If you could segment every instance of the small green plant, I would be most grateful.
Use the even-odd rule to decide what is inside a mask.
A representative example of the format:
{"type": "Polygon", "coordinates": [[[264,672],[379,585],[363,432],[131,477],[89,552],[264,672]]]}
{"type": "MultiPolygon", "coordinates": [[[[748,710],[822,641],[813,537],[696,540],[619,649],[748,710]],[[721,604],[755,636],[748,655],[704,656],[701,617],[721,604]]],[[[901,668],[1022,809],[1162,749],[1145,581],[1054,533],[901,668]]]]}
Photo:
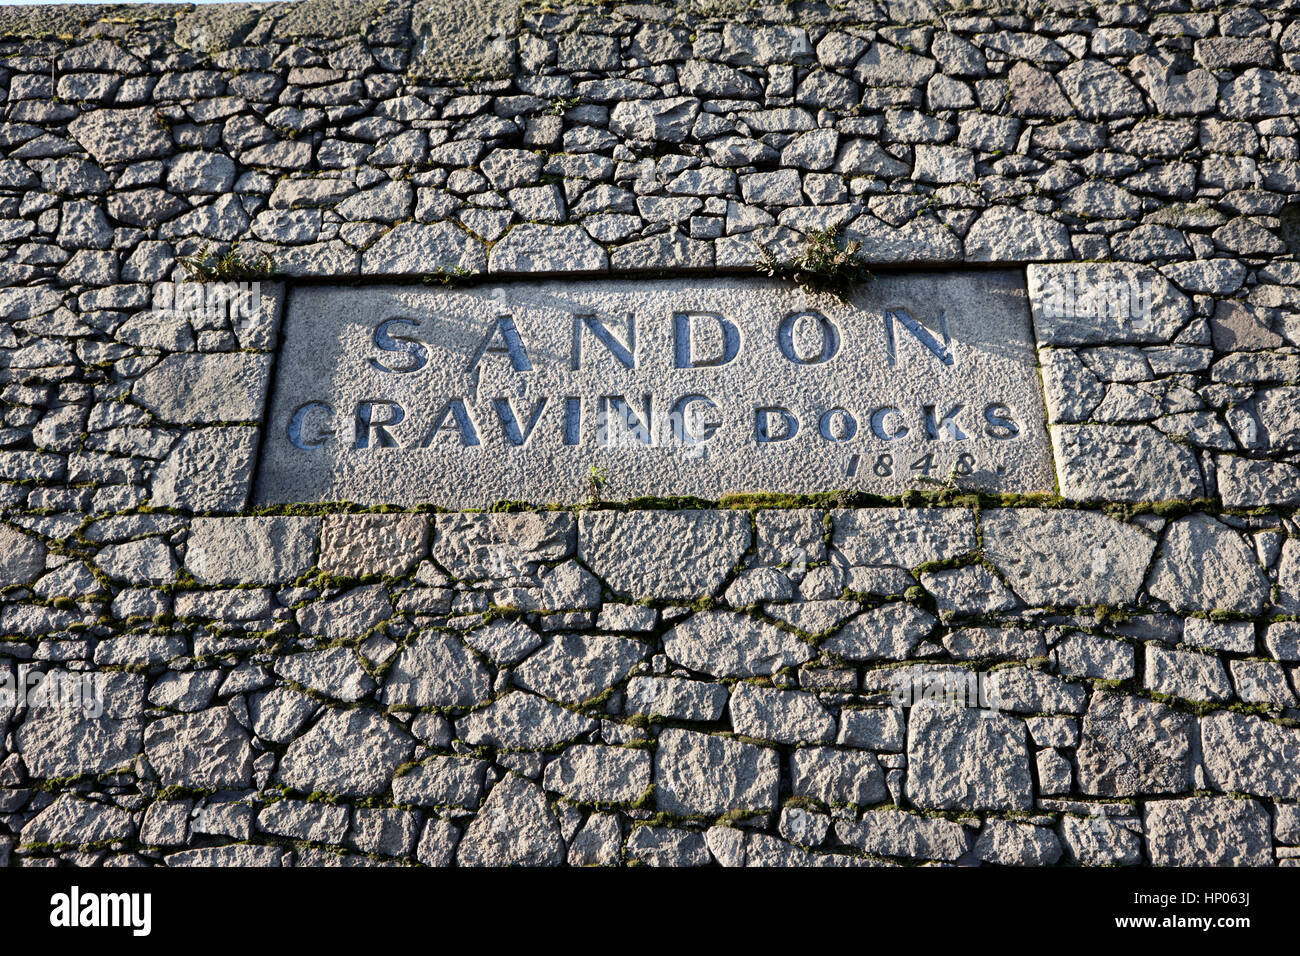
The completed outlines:
{"type": "Polygon", "coordinates": [[[601,494],[602,488],[609,482],[609,472],[607,468],[602,466],[592,465],[590,469],[588,478],[590,495],[593,502],[599,502],[601,499],[601,494]]]}
{"type": "Polygon", "coordinates": [[[547,111],[549,115],[556,116],[563,116],[570,109],[575,108],[579,103],[581,99],[577,96],[567,98],[561,97],[556,97],[551,100],[549,109],[547,111]]]}
{"type": "Polygon", "coordinates": [[[218,256],[210,256],[210,247],[205,243],[198,253],[179,257],[178,262],[194,281],[216,281],[259,279],[271,275],[274,270],[273,258],[267,253],[260,250],[246,257],[240,247],[237,239],[226,252],[218,256]]]}
{"type": "Polygon", "coordinates": [[[471,271],[457,265],[440,267],[437,271],[422,276],[422,282],[427,285],[455,286],[463,284],[474,275],[471,271]]]}
{"type": "Polygon", "coordinates": [[[865,263],[858,255],[861,245],[857,240],[840,244],[840,227],[834,226],[823,230],[813,230],[808,235],[808,242],[802,253],[790,260],[780,260],[768,249],[760,245],[762,262],[759,268],[768,275],[788,280],[813,292],[831,294],[846,301],[856,285],[870,281],[872,276],[865,263]]]}

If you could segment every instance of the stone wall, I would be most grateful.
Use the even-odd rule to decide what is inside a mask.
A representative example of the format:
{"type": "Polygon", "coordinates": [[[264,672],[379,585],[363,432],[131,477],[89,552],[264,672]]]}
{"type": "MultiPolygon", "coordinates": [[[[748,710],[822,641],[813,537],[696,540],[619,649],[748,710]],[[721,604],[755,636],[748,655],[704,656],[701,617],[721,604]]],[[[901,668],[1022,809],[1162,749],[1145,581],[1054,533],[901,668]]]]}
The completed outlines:
{"type": "Polygon", "coordinates": [[[1300,33],[1295,4],[1008,5],[927,3],[586,5],[488,0],[457,5],[305,0],[289,6],[0,8],[0,510],[0,671],[89,675],[102,693],[102,715],[20,701],[0,712],[0,863],[871,863],[892,862],[1274,864],[1300,859],[1300,526],[1300,391],[1300,205],[1300,33]],[[874,268],[1026,267],[1060,494],[1018,499],[923,487],[895,501],[856,496],[580,506],[481,514],[323,506],[249,510],[283,301],[297,283],[745,272],[837,225],[874,268]],[[272,258],[261,314],[241,323],[157,313],[158,283],[186,278],[179,257],[230,249],[272,258]],[[1121,277],[1150,291],[1149,320],[1110,310],[1083,320],[1052,308],[1046,289],[1121,277]],[[980,688],[988,707],[893,706],[901,674],[980,688]]]}

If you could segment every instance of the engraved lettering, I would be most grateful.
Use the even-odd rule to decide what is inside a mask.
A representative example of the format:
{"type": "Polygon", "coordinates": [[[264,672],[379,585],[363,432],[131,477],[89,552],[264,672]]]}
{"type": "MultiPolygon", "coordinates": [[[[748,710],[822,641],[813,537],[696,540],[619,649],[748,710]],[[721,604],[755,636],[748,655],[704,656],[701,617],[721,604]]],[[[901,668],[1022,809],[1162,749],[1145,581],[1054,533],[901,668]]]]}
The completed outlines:
{"type": "Polygon", "coordinates": [[[397,374],[406,374],[418,371],[428,364],[428,351],[424,344],[416,339],[393,333],[397,327],[403,325],[418,327],[422,324],[416,319],[398,317],[385,320],[376,327],[373,334],[373,345],[386,352],[408,355],[407,364],[403,367],[394,367],[383,363],[373,357],[368,359],[370,365],[379,371],[397,374]]]}
{"type": "Polygon", "coordinates": [[[590,331],[606,348],[624,368],[635,369],[635,316],[627,315],[627,341],[620,340],[595,315],[574,315],[571,363],[571,370],[577,370],[582,368],[583,357],[582,346],[584,330],[590,331]]]}
{"type": "Polygon", "coordinates": [[[670,414],[673,430],[673,437],[679,444],[692,444],[708,440],[715,434],[719,426],[715,417],[705,418],[703,412],[694,410],[696,405],[704,405],[710,410],[716,410],[718,405],[706,396],[698,394],[691,394],[679,398],[672,407],[670,414]]]}
{"type": "Polygon", "coordinates": [[[930,352],[946,366],[953,366],[955,361],[946,314],[941,311],[938,320],[942,337],[942,342],[927,328],[913,317],[906,309],[898,308],[884,311],[884,323],[886,347],[891,366],[898,366],[897,339],[895,331],[895,322],[908,331],[930,352]]]}
{"type": "Polygon", "coordinates": [[[535,428],[548,400],[543,396],[536,404],[527,421],[526,427],[521,428],[510,401],[508,398],[496,398],[492,400],[493,406],[501,422],[503,430],[509,443],[515,446],[523,446],[535,428]]]}
{"type": "Polygon", "coordinates": [[[795,416],[786,408],[778,406],[756,407],[755,414],[755,436],[758,443],[782,442],[793,438],[799,430],[799,423],[795,416]],[[772,416],[777,416],[777,421],[781,423],[779,428],[773,429],[772,416]]]}
{"type": "Polygon", "coordinates": [[[290,419],[287,428],[287,433],[290,443],[295,447],[302,450],[309,450],[319,447],[336,433],[332,427],[319,426],[312,430],[313,438],[308,437],[304,430],[307,426],[307,417],[318,409],[332,418],[334,411],[332,406],[324,402],[307,402],[296,409],[290,419]]]}
{"type": "Polygon", "coordinates": [[[965,406],[960,404],[955,406],[944,415],[936,420],[936,406],[930,405],[923,406],[926,434],[928,439],[948,442],[965,440],[968,436],[961,430],[956,420],[957,416],[964,410],[965,406]]]}
{"type": "Polygon", "coordinates": [[[497,317],[469,365],[467,371],[472,372],[476,369],[486,354],[499,354],[508,356],[512,367],[516,372],[531,371],[532,366],[521,337],[511,316],[503,315],[497,317]],[[499,336],[502,341],[498,344],[493,344],[499,336]]]}
{"type": "Polygon", "coordinates": [[[741,341],[739,330],[734,324],[718,313],[677,312],[673,316],[674,364],[676,368],[720,367],[731,362],[739,353],[741,341]],[[717,354],[700,357],[693,356],[694,339],[693,332],[697,327],[697,319],[700,324],[711,321],[715,327],[719,348],[717,354]]]}
{"type": "Polygon", "coordinates": [[[456,435],[464,447],[471,447],[480,445],[478,433],[463,400],[459,398],[453,398],[446,403],[434,420],[434,424],[418,447],[436,447],[439,438],[450,435],[456,435]],[[449,415],[452,420],[448,421],[449,415]]]}
{"type": "Polygon", "coordinates": [[[407,417],[402,405],[392,401],[365,401],[359,403],[356,410],[356,434],[354,448],[363,449],[373,447],[398,447],[398,443],[388,430],[402,422],[407,417]],[[384,417],[375,418],[378,410],[384,417]]]}
{"type": "Polygon", "coordinates": [[[986,423],[984,430],[985,434],[994,439],[1005,440],[1014,438],[1020,434],[1020,426],[1012,419],[1013,411],[1008,405],[1002,403],[991,403],[984,409],[984,416],[986,423]]]}
{"type": "Polygon", "coordinates": [[[870,425],[873,434],[878,438],[885,441],[890,441],[906,437],[910,430],[900,409],[892,406],[886,406],[876,410],[871,414],[870,425]]]}
{"type": "Polygon", "coordinates": [[[857,422],[849,412],[842,408],[834,408],[827,411],[819,418],[818,427],[819,432],[824,439],[834,442],[843,442],[851,440],[857,432],[857,422]]]}
{"type": "Polygon", "coordinates": [[[791,313],[781,323],[778,330],[778,346],[783,356],[797,365],[812,365],[827,362],[837,354],[841,343],[838,328],[823,315],[814,311],[791,313]],[[815,337],[820,344],[813,350],[806,349],[807,343],[815,337]]]}

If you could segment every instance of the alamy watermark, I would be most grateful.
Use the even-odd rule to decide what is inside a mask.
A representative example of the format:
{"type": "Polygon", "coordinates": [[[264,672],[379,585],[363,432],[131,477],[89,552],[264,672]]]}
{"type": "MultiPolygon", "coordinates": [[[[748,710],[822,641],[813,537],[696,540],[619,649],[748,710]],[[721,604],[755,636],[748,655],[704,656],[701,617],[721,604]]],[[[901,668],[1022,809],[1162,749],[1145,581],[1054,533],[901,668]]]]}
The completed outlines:
{"type": "Polygon", "coordinates": [[[24,664],[12,669],[0,666],[0,710],[43,710],[76,711],[89,718],[98,718],[104,713],[102,675],[95,673],[77,673],[62,671],[44,672],[37,670],[31,665],[24,664]]]}
{"type": "Polygon", "coordinates": [[[943,706],[980,709],[982,716],[993,716],[1004,708],[997,684],[990,673],[964,670],[950,667],[938,668],[915,666],[903,670],[895,677],[892,688],[892,703],[901,708],[924,706],[943,706]]]}
{"type": "Polygon", "coordinates": [[[1150,280],[1117,272],[1100,275],[1083,270],[1053,272],[1040,281],[1036,298],[1044,314],[1060,319],[1079,320],[1113,319],[1139,332],[1149,329],[1152,319],[1152,293],[1150,280]]]}
{"type": "Polygon", "coordinates": [[[259,322],[264,315],[261,289],[259,281],[226,281],[172,282],[163,281],[153,285],[151,309],[156,315],[204,321],[208,323],[229,321],[232,328],[247,329],[259,322]]]}

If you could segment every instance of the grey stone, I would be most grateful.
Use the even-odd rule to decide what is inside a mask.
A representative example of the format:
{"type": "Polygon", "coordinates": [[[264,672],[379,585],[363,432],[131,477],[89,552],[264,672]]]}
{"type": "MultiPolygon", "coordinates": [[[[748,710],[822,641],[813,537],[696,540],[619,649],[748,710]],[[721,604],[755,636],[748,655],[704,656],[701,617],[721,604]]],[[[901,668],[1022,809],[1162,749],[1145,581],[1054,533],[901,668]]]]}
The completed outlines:
{"type": "Polygon", "coordinates": [[[1260,612],[1268,599],[1269,585],[1253,550],[1237,532],[1208,515],[1194,514],[1174,521],[1166,531],[1148,580],[1148,593],[1180,611],[1204,611],[1221,610],[1254,615],[1260,612]]]}
{"type": "Polygon", "coordinates": [[[1148,426],[1059,425],[1051,427],[1053,448],[1056,454],[1061,495],[1074,500],[1097,501],[1142,502],[1200,498],[1204,496],[1204,486],[1196,456],[1193,451],[1148,426]]]}
{"type": "Polygon", "coordinates": [[[393,798],[396,803],[423,806],[442,806],[473,810],[477,808],[483,792],[486,771],[489,765],[486,761],[463,757],[434,756],[418,764],[409,770],[394,777],[393,784],[393,798]]]}
{"type": "Polygon", "coordinates": [[[835,719],[812,694],[799,691],[787,691],[758,686],[748,683],[739,683],[733,690],[730,702],[732,726],[735,732],[743,736],[788,744],[828,742],[834,739],[836,731],[835,719]]]}
{"type": "Polygon", "coordinates": [[[18,531],[6,525],[0,525],[0,586],[22,585],[31,584],[41,575],[45,568],[47,548],[38,538],[18,531]]]}
{"type": "Polygon", "coordinates": [[[688,600],[714,595],[751,542],[746,515],[733,511],[662,511],[631,514],[615,511],[586,511],[579,518],[578,556],[615,591],[636,599],[649,598],[688,600]]]}
{"type": "Polygon", "coordinates": [[[570,866],[614,866],[620,862],[622,847],[622,830],[617,813],[593,813],[569,844],[567,861],[570,866]]]}
{"type": "Polygon", "coordinates": [[[138,380],[132,391],[134,399],[165,421],[176,424],[205,424],[245,422],[259,419],[270,371],[270,358],[263,355],[240,353],[223,354],[181,354],[170,356],[138,380]]]}
{"type": "Polygon", "coordinates": [[[832,546],[852,565],[887,565],[911,569],[926,563],[946,561],[971,553],[976,549],[976,516],[971,511],[955,509],[917,509],[885,508],[833,511],[832,546]]]}
{"type": "Polygon", "coordinates": [[[253,756],[248,737],[227,707],[218,707],[199,713],[164,718],[150,724],[145,732],[144,745],[146,755],[163,786],[181,786],[202,789],[240,789],[252,785],[253,756]]]}
{"type": "Polygon", "coordinates": [[[142,538],[103,548],[95,558],[95,563],[105,574],[114,579],[135,583],[167,584],[174,581],[178,565],[165,540],[158,538],[142,538]]]}
{"type": "Polygon", "coordinates": [[[190,431],[183,434],[152,475],[150,504],[162,508],[181,508],[195,512],[236,512],[246,504],[253,480],[253,468],[258,440],[258,430],[250,427],[222,427],[190,431]]]}
{"type": "Polygon", "coordinates": [[[516,668],[513,679],[516,685],[562,703],[580,704],[598,696],[623,679],[632,667],[646,657],[649,652],[648,646],[632,638],[592,636],[577,634],[561,634],[552,638],[546,646],[535,652],[516,668]]]}
{"type": "Polygon", "coordinates": [[[1067,815],[1062,817],[1060,827],[1061,841],[1069,859],[1086,866],[1132,865],[1142,862],[1142,845],[1140,835],[1101,813],[1086,819],[1067,815]]]}
{"type": "Polygon", "coordinates": [[[972,226],[965,239],[966,260],[1004,263],[1053,261],[1069,258],[1071,254],[1068,233],[1064,225],[1041,214],[1004,206],[995,206],[982,213],[972,226]]]}
{"type": "Polygon", "coordinates": [[[709,682],[663,677],[634,677],[628,682],[625,698],[625,713],[660,716],[692,721],[713,722],[721,719],[729,697],[726,687],[709,682]]]}
{"type": "Polygon", "coordinates": [[[1138,795],[1185,792],[1193,786],[1192,743],[1194,719],[1161,704],[1110,691],[1098,691],[1093,696],[1084,719],[1082,742],[1078,750],[1079,786],[1084,793],[1106,796],[1130,797],[1138,795]]]}
{"type": "Polygon", "coordinates": [[[683,730],[672,729],[661,732],[655,755],[655,801],[659,811],[684,816],[714,816],[734,811],[771,811],[776,809],[780,777],[778,751],[724,738],[683,730]]]}
{"type": "Polygon", "coordinates": [[[791,789],[794,795],[812,798],[828,805],[841,805],[870,806],[887,800],[889,796],[879,764],[874,754],[823,747],[809,747],[796,749],[791,757],[791,789]]]}
{"type": "Polygon", "coordinates": [[[1064,676],[1093,678],[1107,680],[1125,680],[1135,675],[1135,661],[1134,650],[1129,644],[1106,637],[1073,632],[1062,640],[1053,649],[1057,670],[1064,676]]]}
{"type": "Polygon", "coordinates": [[[1246,793],[1264,797],[1293,798],[1300,787],[1300,730],[1266,721],[1258,717],[1228,712],[1219,712],[1200,721],[1205,774],[1213,788],[1226,792],[1246,793]]]}
{"type": "Polygon", "coordinates": [[[1143,818],[1151,860],[1157,866],[1270,866],[1273,862],[1269,814],[1261,804],[1254,800],[1223,797],[1197,797],[1184,800],[1155,801],[1145,804],[1143,818]]]}
{"type": "Polygon", "coordinates": [[[917,645],[930,634],[936,623],[934,616],[928,612],[904,602],[893,602],[863,613],[849,622],[834,635],[821,644],[822,649],[850,661],[891,660],[905,660],[912,656],[917,645]]]}
{"type": "Polygon", "coordinates": [[[460,837],[460,832],[456,825],[446,820],[431,819],[427,821],[416,850],[416,855],[419,862],[427,866],[444,867],[451,865],[456,846],[460,837]]]}
{"type": "Polygon", "coordinates": [[[332,576],[361,577],[374,575],[399,576],[409,571],[427,553],[429,534],[429,520],[421,515],[328,515],[324,520],[321,535],[320,567],[323,572],[332,576]]]}
{"type": "Polygon", "coordinates": [[[564,862],[565,845],[556,822],[549,809],[542,791],[535,785],[514,774],[507,774],[493,789],[480,812],[466,830],[457,850],[457,862],[463,866],[554,866],[564,862]]]}
{"type": "Polygon", "coordinates": [[[140,107],[133,109],[95,109],[82,114],[69,124],[69,133],[101,164],[129,163],[166,154],[172,147],[172,140],[154,107],[140,107]]]}
{"type": "Polygon", "coordinates": [[[489,260],[489,270],[493,273],[599,272],[608,268],[608,258],[604,250],[580,227],[572,225],[550,225],[523,223],[516,225],[493,246],[489,260]]]}
{"type": "Polygon", "coordinates": [[[640,826],[632,829],[627,841],[627,852],[629,859],[638,861],[650,866],[707,866],[711,861],[711,856],[706,846],[704,836],[699,832],[666,827],[640,826]]]}
{"type": "Polygon", "coordinates": [[[396,226],[381,237],[362,254],[361,273],[371,275],[434,275],[451,270],[462,270],[473,273],[487,271],[487,253],[481,242],[451,223],[443,222],[427,225],[408,222],[396,226]]]}
{"type": "MultiPolygon", "coordinates": [[[[257,505],[336,500],[483,508],[500,500],[574,503],[598,494],[615,500],[650,494],[719,499],[738,492],[805,493],[846,487],[893,495],[912,487],[911,453],[935,441],[930,467],[941,473],[970,468],[969,486],[998,491],[1044,491],[1053,487],[1022,278],[1002,271],[879,277],[842,304],[766,279],[568,281],[426,290],[389,286],[299,288],[288,308],[255,497],[257,505]],[[881,309],[891,317],[884,341],[830,332],[879,319],[881,309]],[[878,431],[896,444],[854,464],[844,442],[876,442],[878,431]],[[938,371],[961,396],[918,400],[938,371]],[[810,375],[844,405],[828,408],[811,400],[810,375]],[[681,392],[682,375],[710,382],[705,401],[682,401],[705,392],[681,392]],[[852,400],[864,378],[874,383],[868,400],[852,400]],[[430,404],[426,396],[437,381],[446,398],[430,404]],[[618,390],[611,392],[609,375],[625,375],[618,390]]],[[[546,238],[548,252],[566,272],[584,268],[583,258],[546,238]]],[[[493,248],[493,259],[505,255],[522,232],[578,227],[517,226],[493,248]]]]}
{"type": "Polygon", "coordinates": [[[1172,340],[1191,315],[1191,301],[1160,273],[1146,267],[1125,263],[1074,263],[1058,265],[1032,265],[1028,267],[1029,292],[1038,338],[1041,344],[1061,346],[1130,343],[1148,343],[1164,344],[1172,340]]]}
{"type": "Polygon", "coordinates": [[[112,805],[84,799],[65,792],[23,827],[21,833],[22,842],[26,844],[66,844],[81,845],[105,843],[109,841],[130,839],[137,831],[130,813],[112,805]]]}
{"type": "Polygon", "coordinates": [[[358,701],[370,695],[375,687],[374,681],[364,670],[354,649],[349,647],[336,647],[322,650],[284,656],[275,663],[274,670],[278,675],[325,696],[349,703],[358,701]]]}
{"type": "Polygon", "coordinates": [[[415,812],[393,808],[356,808],[352,814],[352,826],[348,841],[350,845],[362,852],[391,857],[407,856],[414,850],[420,826],[420,815],[415,812]]]}
{"type": "Polygon", "coordinates": [[[651,783],[651,753],[646,750],[605,746],[577,745],[568,748],[555,760],[547,765],[543,778],[543,788],[579,803],[608,804],[634,804],[645,795],[651,783]]]}
{"type": "Polygon", "coordinates": [[[812,647],[791,634],[764,622],[727,611],[700,611],[669,631],[663,639],[667,655],[682,666],[719,677],[748,677],[769,675],[784,668],[807,662],[814,656],[812,647]]]}
{"type": "Polygon", "coordinates": [[[328,844],[341,844],[348,827],[349,807],[285,798],[269,805],[258,814],[257,821],[259,830],[276,835],[308,842],[328,844]]]}
{"type": "Polygon", "coordinates": [[[295,737],[299,729],[316,713],[320,705],[316,700],[289,688],[275,688],[263,694],[254,695],[250,698],[249,705],[253,731],[259,737],[274,744],[287,744],[295,737]]]}
{"type": "Polygon", "coordinates": [[[414,743],[409,736],[384,717],[372,711],[360,709],[347,711],[330,709],[304,734],[291,743],[280,762],[277,779],[288,787],[305,792],[321,791],[341,796],[368,797],[387,792],[394,770],[412,754],[414,743]]]}
{"type": "Polygon", "coordinates": [[[455,567],[461,577],[470,580],[485,578],[508,579],[533,579],[540,563],[557,561],[573,554],[575,531],[573,515],[561,513],[456,514],[440,516],[437,520],[432,553],[434,560],[445,567],[455,567]]]}
{"type": "Polygon", "coordinates": [[[1041,866],[1054,864],[1060,859],[1062,852],[1060,841],[1053,831],[1044,827],[1009,821],[989,819],[985,824],[975,844],[973,851],[976,857],[982,861],[1005,866],[1041,866]]]}
{"type": "Polygon", "coordinates": [[[926,705],[911,708],[908,724],[907,753],[908,766],[907,795],[913,806],[932,809],[1028,810],[1034,804],[1024,723],[1016,719],[964,707],[926,705]]]}
{"type": "Polygon", "coordinates": [[[962,567],[922,573],[921,584],[933,597],[941,618],[947,619],[957,614],[988,616],[1016,609],[1020,604],[1018,598],[987,568],[980,565],[968,565],[962,567]]]}
{"type": "Polygon", "coordinates": [[[573,740],[595,729],[598,725],[596,721],[562,708],[537,696],[516,690],[505,695],[486,707],[475,711],[457,720],[456,726],[459,736],[472,746],[485,745],[508,749],[536,750],[550,748],[573,740]]]}
{"type": "Polygon", "coordinates": [[[1272,662],[1232,660],[1229,664],[1237,698],[1246,703],[1260,703],[1269,704],[1276,708],[1294,707],[1297,703],[1297,697],[1288,684],[1286,673],[1281,665],[1272,662]]]}
{"type": "Polygon", "coordinates": [[[518,663],[543,643],[543,637],[519,620],[496,620],[483,627],[469,631],[462,637],[469,645],[501,666],[518,663]]]}
{"type": "Polygon", "coordinates": [[[491,689],[491,678],[486,668],[454,635],[431,631],[421,635],[408,647],[402,650],[387,674],[383,695],[386,706],[409,708],[471,706],[488,699],[491,689]]]}
{"type": "Polygon", "coordinates": [[[1059,82],[1081,116],[1090,121],[1145,113],[1145,105],[1139,91],[1113,67],[1103,62],[1080,60],[1072,63],[1057,75],[1059,82]]]}
{"type": "Polygon", "coordinates": [[[203,671],[173,671],[165,674],[155,682],[149,693],[149,702],[157,706],[188,713],[196,712],[207,707],[221,683],[223,673],[218,669],[203,671]]]}
{"type": "Polygon", "coordinates": [[[1148,643],[1145,656],[1145,686],[1159,693],[1197,701],[1226,701],[1233,699],[1233,687],[1217,655],[1185,650],[1164,648],[1148,643]]]}
{"type": "Polygon", "coordinates": [[[327,601],[307,605],[299,609],[296,616],[299,628],[305,633],[320,635],[330,640],[355,640],[392,616],[393,611],[386,586],[377,584],[353,589],[327,601]]]}
{"type": "Polygon", "coordinates": [[[1150,535],[1098,512],[1033,509],[999,509],[982,512],[981,525],[985,554],[996,565],[1019,596],[1032,605],[1119,605],[1135,602],[1156,544],[1150,535]]]}
{"type": "Polygon", "coordinates": [[[294,580],[314,564],[320,519],[300,517],[251,517],[247,518],[199,518],[192,522],[184,566],[201,585],[224,585],[279,583],[294,580]]]}
{"type": "Polygon", "coordinates": [[[902,708],[881,708],[857,709],[843,708],[840,715],[840,727],[837,741],[840,745],[856,747],[874,751],[901,752],[905,745],[905,724],[902,708]]]}
{"type": "Polygon", "coordinates": [[[683,142],[687,138],[700,108],[698,100],[692,97],[676,97],[659,100],[627,100],[617,103],[610,115],[610,129],[615,135],[629,139],[645,141],[683,142]]]}
{"type": "Polygon", "coordinates": [[[542,576],[542,606],[552,610],[567,609],[594,609],[601,605],[601,582],[578,563],[571,560],[552,569],[542,576]]]}
{"type": "Polygon", "coordinates": [[[891,809],[865,813],[860,822],[839,819],[835,824],[835,832],[841,841],[872,855],[946,861],[954,861],[965,855],[971,846],[971,837],[960,824],[946,820],[929,818],[891,809]]]}

